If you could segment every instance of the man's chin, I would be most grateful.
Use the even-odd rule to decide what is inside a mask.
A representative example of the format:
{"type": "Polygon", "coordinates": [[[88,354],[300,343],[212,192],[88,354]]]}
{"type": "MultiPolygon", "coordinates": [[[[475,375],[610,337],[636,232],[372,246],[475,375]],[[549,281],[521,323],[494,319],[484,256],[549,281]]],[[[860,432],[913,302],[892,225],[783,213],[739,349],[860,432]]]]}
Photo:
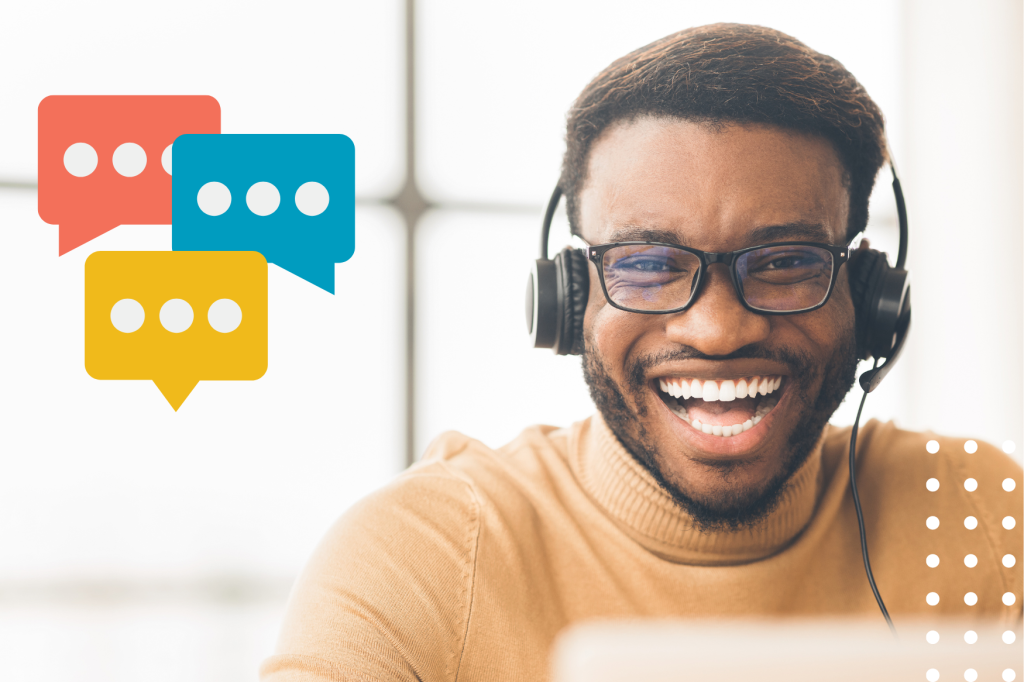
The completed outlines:
{"type": "MultiPolygon", "coordinates": [[[[839,360],[824,375],[815,400],[807,399],[806,385],[793,384],[780,396],[777,406],[756,425],[735,437],[721,437],[696,430],[664,401],[652,397],[648,384],[639,382],[623,391],[612,379],[600,359],[586,352],[583,359],[584,375],[592,397],[603,418],[622,445],[638,461],[689,516],[700,531],[737,530],[759,524],[776,509],[792,477],[813,453],[826,423],[854,383],[856,367],[855,349],[843,348],[839,360]],[[768,472],[761,469],[767,464],[774,464],[768,472]]],[[[643,376],[643,366],[627,368],[627,376],[643,376]]],[[[804,368],[790,376],[806,376],[810,373],[804,368]]]]}

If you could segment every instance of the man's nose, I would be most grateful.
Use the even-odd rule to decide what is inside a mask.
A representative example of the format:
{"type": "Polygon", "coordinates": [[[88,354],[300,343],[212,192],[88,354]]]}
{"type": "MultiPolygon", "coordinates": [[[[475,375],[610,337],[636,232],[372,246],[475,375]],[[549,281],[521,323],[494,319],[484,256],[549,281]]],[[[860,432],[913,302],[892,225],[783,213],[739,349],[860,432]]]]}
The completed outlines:
{"type": "Polygon", "coordinates": [[[696,300],[688,310],[670,316],[666,326],[666,334],[670,340],[689,346],[708,356],[726,356],[747,345],[765,340],[770,332],[769,316],[753,313],[744,307],[732,282],[728,265],[714,264],[707,268],[696,300]]]}

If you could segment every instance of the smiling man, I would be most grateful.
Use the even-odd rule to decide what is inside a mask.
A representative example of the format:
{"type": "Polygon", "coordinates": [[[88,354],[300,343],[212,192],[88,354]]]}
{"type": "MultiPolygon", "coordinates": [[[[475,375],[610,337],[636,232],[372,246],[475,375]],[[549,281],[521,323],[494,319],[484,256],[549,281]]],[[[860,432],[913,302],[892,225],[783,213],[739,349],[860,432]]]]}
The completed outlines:
{"type": "MultiPolygon", "coordinates": [[[[850,432],[826,422],[853,385],[859,354],[855,277],[848,244],[867,224],[867,200],[885,155],[882,114],[842,65],[779,32],[754,26],[716,25],[676,33],[617,61],[586,87],[569,114],[562,181],[573,232],[588,245],[576,254],[572,314],[582,316],[571,345],[583,355],[583,370],[599,415],[568,428],[534,427],[498,451],[454,432],[438,438],[418,465],[347,512],[328,534],[294,588],[276,655],[262,667],[263,680],[546,680],[552,643],[563,627],[593,618],[873,615],[885,627],[864,572],[846,461],[850,432]]],[[[906,616],[986,616],[1014,628],[1021,623],[1020,467],[985,443],[969,454],[963,440],[904,431],[872,421],[860,430],[856,464],[875,578],[897,627],[906,616]]]]}

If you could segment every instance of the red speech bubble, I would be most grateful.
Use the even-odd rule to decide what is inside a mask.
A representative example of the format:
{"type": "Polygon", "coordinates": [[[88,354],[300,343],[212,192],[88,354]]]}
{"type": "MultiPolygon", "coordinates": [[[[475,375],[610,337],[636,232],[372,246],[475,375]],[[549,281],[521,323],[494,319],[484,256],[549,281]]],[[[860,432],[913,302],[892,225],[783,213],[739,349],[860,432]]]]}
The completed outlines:
{"type": "Polygon", "coordinates": [[[48,96],[38,106],[38,212],[43,222],[59,225],[59,256],[122,224],[171,224],[171,153],[168,149],[176,137],[185,133],[220,134],[220,104],[211,96],[48,96]]]}

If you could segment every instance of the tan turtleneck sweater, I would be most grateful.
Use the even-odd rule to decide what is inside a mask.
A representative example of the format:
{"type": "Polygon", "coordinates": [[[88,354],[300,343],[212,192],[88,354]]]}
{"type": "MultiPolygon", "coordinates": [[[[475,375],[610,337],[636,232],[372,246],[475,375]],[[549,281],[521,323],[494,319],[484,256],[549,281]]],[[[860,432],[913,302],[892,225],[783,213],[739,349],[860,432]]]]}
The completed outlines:
{"type": "MultiPolygon", "coordinates": [[[[794,477],[778,508],[757,529],[701,534],[648,473],[621,446],[598,416],[568,428],[532,427],[498,451],[454,432],[434,442],[424,460],[346,512],[325,537],[293,589],[276,653],[260,668],[263,682],[511,680],[530,682],[547,679],[550,647],[561,628],[586,619],[632,617],[832,616],[843,614],[880,614],[864,574],[846,461],[850,429],[826,428],[821,445],[794,477]]],[[[905,616],[985,616],[1015,627],[1022,620],[1022,491],[1020,466],[986,443],[967,455],[962,440],[908,432],[872,421],[858,435],[858,485],[864,509],[872,566],[881,594],[897,626],[905,616]],[[924,444],[933,437],[942,447],[929,455],[924,444]],[[930,553],[941,558],[936,569],[925,564],[930,553]],[[930,591],[941,596],[937,606],[925,603],[930,591]],[[925,482],[934,476],[941,486],[930,493],[925,482]],[[977,605],[965,605],[966,592],[977,593],[977,605]],[[1002,489],[1006,477],[1017,482],[1012,493],[1002,489]],[[941,522],[935,531],[925,525],[931,515],[941,522]],[[977,491],[965,490],[967,478],[977,479],[977,491]],[[968,553],[978,557],[975,568],[964,565],[968,553]],[[972,531],[963,523],[969,515],[979,522],[972,531]],[[1017,560],[1011,569],[1002,564],[1007,553],[1017,560]],[[1003,605],[1004,593],[1014,594],[1013,606],[1003,605]],[[1004,529],[1004,516],[1015,520],[1013,530],[1004,529]]]]}

